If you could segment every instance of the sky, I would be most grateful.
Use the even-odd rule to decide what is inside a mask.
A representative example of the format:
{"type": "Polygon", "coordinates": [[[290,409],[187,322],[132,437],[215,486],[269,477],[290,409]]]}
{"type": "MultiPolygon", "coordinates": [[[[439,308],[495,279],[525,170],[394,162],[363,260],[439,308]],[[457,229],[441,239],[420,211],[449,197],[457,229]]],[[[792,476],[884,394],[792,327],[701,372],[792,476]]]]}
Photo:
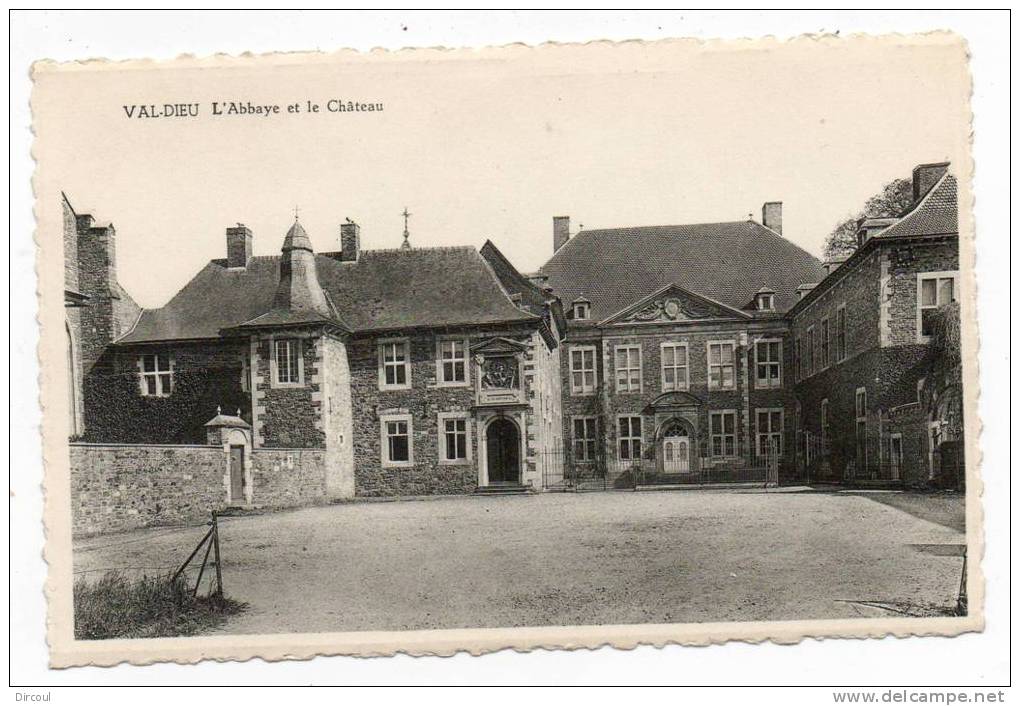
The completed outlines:
{"type": "Polygon", "coordinates": [[[963,49],[956,42],[838,40],[704,45],[688,42],[476,51],[288,57],[265,61],[234,59],[223,64],[91,65],[37,72],[34,102],[39,209],[59,209],[62,190],[77,211],[116,226],[119,281],[143,307],[161,306],[209,260],[225,256],[225,229],[241,221],[253,229],[255,255],[276,254],[298,207],[301,221],[318,251],[339,250],[339,226],[348,217],[361,224],[362,248],[392,248],[400,245],[406,206],[413,246],[496,244],[523,273],[538,269],[552,254],[552,216],[570,215],[573,229],[760,219],[764,201],[784,202],[784,237],[820,257],[827,232],[891,179],[908,176],[917,163],[947,160],[967,170],[969,118],[963,49]],[[179,118],[128,118],[125,106],[198,103],[199,116],[179,118]],[[281,113],[268,116],[212,115],[212,101],[279,105],[281,113]],[[334,113],[326,109],[329,99],[384,104],[381,112],[334,113]],[[320,105],[319,113],[307,112],[308,100],[320,105]]]}

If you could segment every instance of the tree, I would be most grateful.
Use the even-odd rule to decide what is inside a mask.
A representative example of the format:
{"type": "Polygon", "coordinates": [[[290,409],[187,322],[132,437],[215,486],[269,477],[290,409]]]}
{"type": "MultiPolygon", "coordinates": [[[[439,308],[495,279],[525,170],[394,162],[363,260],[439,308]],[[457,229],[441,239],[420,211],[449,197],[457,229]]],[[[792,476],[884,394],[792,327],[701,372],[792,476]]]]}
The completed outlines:
{"type": "Polygon", "coordinates": [[[825,250],[826,258],[850,255],[857,247],[858,220],[862,218],[874,218],[899,217],[913,204],[912,183],[909,179],[897,179],[884,186],[881,192],[869,198],[862,209],[856,215],[847,218],[837,224],[826,239],[825,250]]]}

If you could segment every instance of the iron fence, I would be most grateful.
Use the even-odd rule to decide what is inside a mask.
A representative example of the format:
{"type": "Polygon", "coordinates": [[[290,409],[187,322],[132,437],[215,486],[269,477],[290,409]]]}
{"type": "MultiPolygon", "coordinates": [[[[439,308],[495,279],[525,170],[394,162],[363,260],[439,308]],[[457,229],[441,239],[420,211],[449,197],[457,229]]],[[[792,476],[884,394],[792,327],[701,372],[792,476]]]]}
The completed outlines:
{"type": "Polygon", "coordinates": [[[656,486],[690,486],[724,484],[753,484],[773,487],[779,483],[779,470],[783,458],[773,442],[751,457],[716,458],[705,456],[691,456],[671,459],[655,453],[636,459],[607,458],[604,453],[580,458],[569,450],[552,450],[539,453],[537,461],[542,471],[543,486],[546,490],[569,492],[603,490],[623,490],[656,486]]]}

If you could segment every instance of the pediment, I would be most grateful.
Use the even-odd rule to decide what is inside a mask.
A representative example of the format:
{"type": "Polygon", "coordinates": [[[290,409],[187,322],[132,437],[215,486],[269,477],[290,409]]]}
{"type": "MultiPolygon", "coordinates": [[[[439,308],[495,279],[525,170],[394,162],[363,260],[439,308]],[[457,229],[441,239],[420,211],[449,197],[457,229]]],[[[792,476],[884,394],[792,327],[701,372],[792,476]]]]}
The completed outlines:
{"type": "Polygon", "coordinates": [[[475,344],[470,347],[471,353],[476,356],[480,355],[485,356],[516,354],[521,352],[527,349],[527,345],[523,343],[510,339],[501,337],[494,337],[475,344]]]}
{"type": "Polygon", "coordinates": [[[676,323],[718,320],[746,319],[751,317],[745,312],[673,284],[663,288],[603,321],[603,325],[614,324],[676,323]]]}

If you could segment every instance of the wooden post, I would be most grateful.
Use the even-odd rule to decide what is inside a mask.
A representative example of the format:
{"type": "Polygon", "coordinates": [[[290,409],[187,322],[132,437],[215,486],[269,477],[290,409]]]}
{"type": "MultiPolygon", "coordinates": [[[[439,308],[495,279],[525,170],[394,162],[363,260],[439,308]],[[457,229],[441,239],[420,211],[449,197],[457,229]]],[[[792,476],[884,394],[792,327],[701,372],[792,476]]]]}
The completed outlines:
{"type": "Polygon", "coordinates": [[[211,540],[207,545],[202,564],[193,591],[193,597],[196,596],[207,565],[212,544],[211,540]]]}
{"type": "Polygon", "coordinates": [[[218,531],[218,522],[215,509],[212,514],[213,529],[212,532],[216,573],[217,587],[217,593],[221,598],[223,594],[221,566],[221,558],[218,531]]]}
{"type": "Polygon", "coordinates": [[[192,560],[205,543],[210,537],[213,531],[214,530],[210,529],[181,566],[172,577],[171,582],[176,582],[177,578],[181,575],[192,560]]]}

